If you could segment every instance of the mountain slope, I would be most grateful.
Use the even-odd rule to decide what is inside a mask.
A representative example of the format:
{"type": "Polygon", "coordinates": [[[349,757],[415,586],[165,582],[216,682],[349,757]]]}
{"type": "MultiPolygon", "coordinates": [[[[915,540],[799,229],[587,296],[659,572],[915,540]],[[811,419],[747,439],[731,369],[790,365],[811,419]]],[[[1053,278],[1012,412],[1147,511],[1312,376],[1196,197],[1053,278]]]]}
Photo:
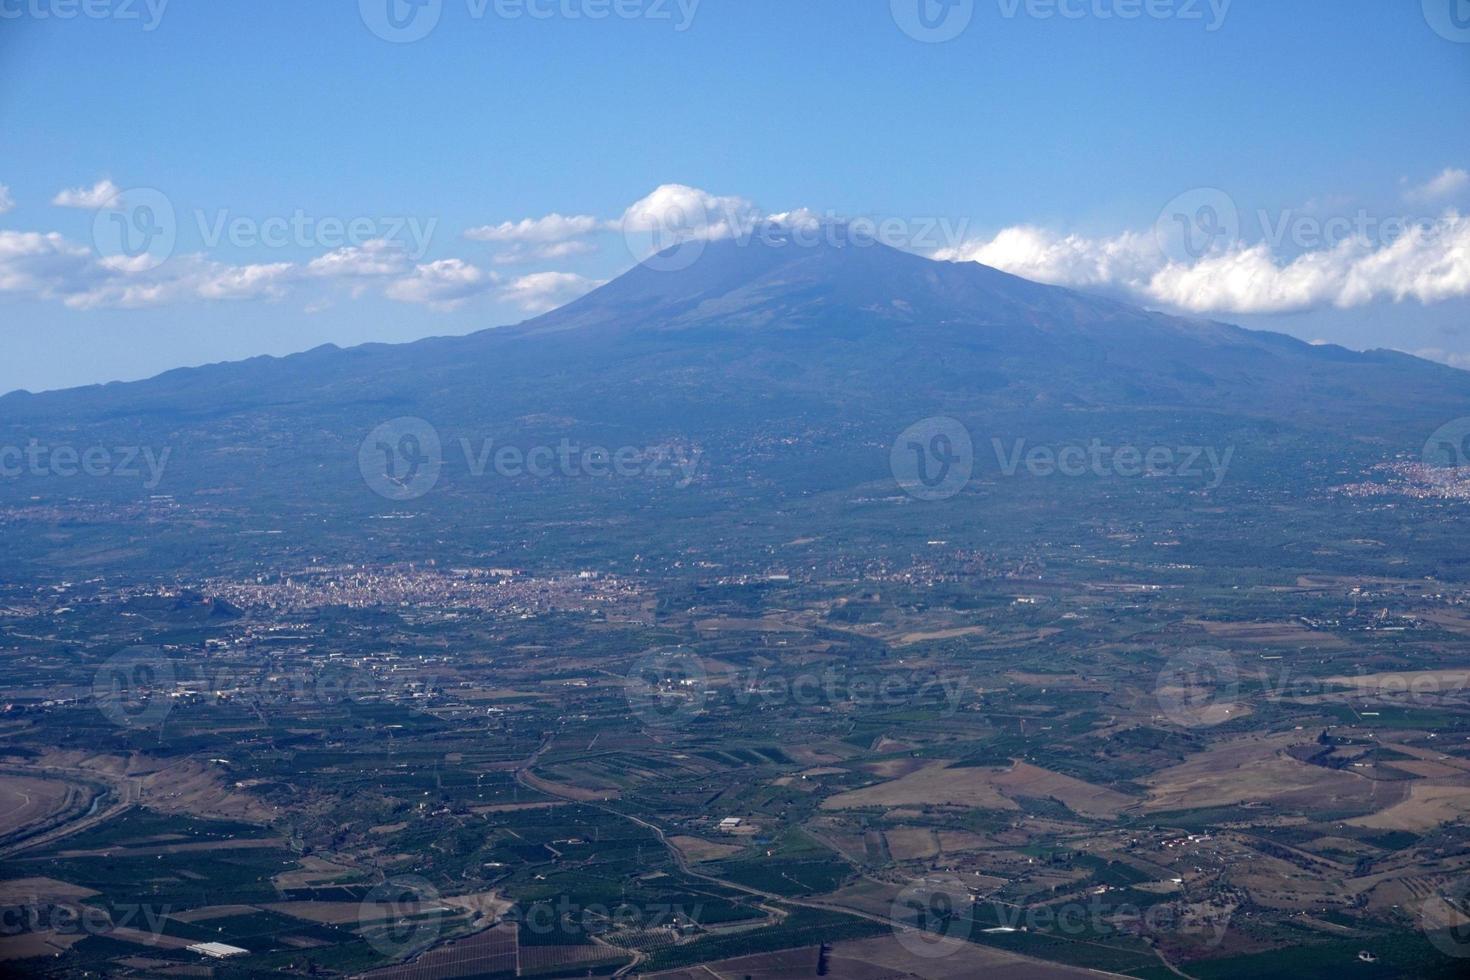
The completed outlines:
{"type": "Polygon", "coordinates": [[[1031,282],[973,263],[939,263],[877,244],[807,246],[757,240],[712,242],[690,267],[672,272],[644,265],[560,309],[513,327],[395,346],[373,345],[347,350],[325,347],[299,355],[174,371],[144,382],[0,398],[0,415],[9,423],[150,417],[160,420],[216,417],[273,406],[336,414],[335,407],[410,402],[451,411],[517,407],[504,402],[519,387],[537,412],[567,410],[539,397],[537,378],[558,377],[564,394],[621,401],[620,390],[637,390],[644,405],[671,397],[669,408],[685,408],[679,390],[739,400],[775,396],[871,400],[871,396],[970,400],[977,409],[1024,409],[1034,405],[1190,407],[1246,416],[1328,422],[1348,414],[1368,422],[1405,422],[1457,410],[1470,395],[1470,374],[1390,352],[1357,353],[1217,323],[1152,313],[1118,302],[1031,282]]]}
{"type": "Polygon", "coordinates": [[[103,574],[244,575],[324,561],[424,561],[634,569],[648,560],[670,567],[747,565],[795,540],[823,540],[822,553],[838,563],[941,539],[987,550],[1008,539],[1013,553],[1156,521],[1155,541],[1193,526],[1197,561],[1292,538],[1302,525],[1281,515],[1320,506],[1324,491],[1391,457],[1415,454],[1445,421],[1470,414],[1470,374],[1391,352],[1357,353],[1212,322],[1163,315],[968,264],[939,263],[879,246],[836,248],[717,242],[682,271],[641,267],[564,308],[515,326],[395,346],[372,345],[174,371],[144,382],[0,397],[0,449],[31,444],[124,452],[142,446],[167,463],[154,480],[24,474],[0,479],[0,530],[12,568],[56,578],[103,574]],[[897,486],[889,451],[914,423],[942,416],[960,420],[974,438],[974,478],[943,504],[918,507],[897,486]],[[1021,451],[1098,444],[1160,449],[1172,460],[1218,459],[1217,469],[1159,478],[1008,479],[1003,459],[1021,451]],[[422,493],[403,499],[374,486],[367,465],[384,466],[381,425],[407,416],[432,433],[441,467],[422,493]],[[628,452],[641,462],[633,474],[501,471],[493,454],[564,446],[628,452]]]}

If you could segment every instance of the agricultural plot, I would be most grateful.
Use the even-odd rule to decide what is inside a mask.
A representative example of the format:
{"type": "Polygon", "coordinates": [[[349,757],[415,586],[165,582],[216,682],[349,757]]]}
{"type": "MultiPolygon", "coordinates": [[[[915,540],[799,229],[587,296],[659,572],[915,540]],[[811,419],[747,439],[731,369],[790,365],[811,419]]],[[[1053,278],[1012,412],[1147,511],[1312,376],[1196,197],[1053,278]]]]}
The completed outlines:
{"type": "Polygon", "coordinates": [[[981,766],[959,766],[941,762],[931,764],[892,781],[836,795],[823,802],[823,808],[836,810],[878,807],[892,808],[929,805],[966,807],[996,810],[1018,810],[1020,798],[1054,799],[1080,815],[1113,818],[1136,801],[1120,793],[1022,762],[1000,769],[981,766]]]}
{"type": "Polygon", "coordinates": [[[897,976],[920,980],[961,980],[981,976],[1015,980],[1067,980],[1099,977],[1098,972],[1061,966],[968,943],[954,942],[946,944],[937,940],[927,954],[915,952],[892,936],[836,943],[825,956],[820,946],[753,955],[715,962],[696,969],[675,970],[652,974],[647,980],[708,980],[712,975],[720,980],[802,980],[823,976],[844,980],[886,980],[897,976]]]}
{"type": "Polygon", "coordinates": [[[6,839],[67,810],[81,792],[79,788],[62,780],[38,778],[0,773],[0,840],[6,839]]]}

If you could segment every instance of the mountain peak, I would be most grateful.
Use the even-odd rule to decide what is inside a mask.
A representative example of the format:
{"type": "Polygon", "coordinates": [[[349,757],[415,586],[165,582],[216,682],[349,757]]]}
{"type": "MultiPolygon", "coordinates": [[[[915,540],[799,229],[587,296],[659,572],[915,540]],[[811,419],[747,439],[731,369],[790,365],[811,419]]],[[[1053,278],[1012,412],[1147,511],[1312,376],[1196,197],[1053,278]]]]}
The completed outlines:
{"type": "Polygon", "coordinates": [[[620,277],[568,305],[521,325],[528,334],[588,328],[616,329],[656,319],[658,330],[678,329],[710,324],[797,327],[844,316],[874,317],[895,322],[1015,322],[1059,317],[1068,321],[1093,321],[1149,314],[1124,304],[1026,280],[974,262],[938,261],[892,247],[841,224],[829,223],[816,226],[766,225],[736,237],[688,241],[659,252],[620,277]]]}
{"type": "Polygon", "coordinates": [[[1286,336],[1143,310],[1117,301],[1026,280],[976,263],[937,261],[833,228],[769,228],[738,237],[687,243],[656,255],[581,299],[523,324],[398,346],[375,345],[171,372],[144,383],[4,399],[8,421],[77,419],[239,417],[248,431],[256,413],[290,409],[317,418],[350,418],[363,425],[382,413],[451,419],[512,418],[541,415],[634,420],[704,416],[712,426],[731,413],[762,417],[776,400],[794,413],[912,412],[911,404],[969,406],[973,414],[1051,406],[1080,411],[1192,408],[1214,413],[1300,419],[1338,417],[1349,403],[1359,415],[1406,419],[1464,414],[1470,375],[1404,356],[1393,358],[1311,346],[1286,336]],[[556,397],[542,386],[554,376],[556,397]]]}

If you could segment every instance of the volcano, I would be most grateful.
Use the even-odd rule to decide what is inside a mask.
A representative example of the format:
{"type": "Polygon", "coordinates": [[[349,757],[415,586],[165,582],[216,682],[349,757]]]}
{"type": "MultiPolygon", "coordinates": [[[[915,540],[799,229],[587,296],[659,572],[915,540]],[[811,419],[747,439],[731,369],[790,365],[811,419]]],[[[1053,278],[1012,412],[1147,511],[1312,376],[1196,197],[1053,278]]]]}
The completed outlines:
{"type": "Polygon", "coordinates": [[[1393,351],[1356,352],[1206,320],[1169,315],[1065,288],[1032,282],[976,263],[935,261],[870,241],[806,243],[788,235],[708,242],[670,269],[666,253],[557,310],[513,326],[401,345],[327,346],[296,355],[172,371],[151,380],[0,398],[0,414],[8,423],[83,423],[129,415],[160,422],[291,410],[304,419],[361,408],[370,416],[388,407],[521,415],[548,412],[613,421],[678,411],[713,417],[783,401],[832,406],[932,399],[980,410],[1005,411],[1038,406],[1187,408],[1296,423],[1358,421],[1374,426],[1461,414],[1470,404],[1470,374],[1393,351]]]}
{"type": "MultiPolygon", "coordinates": [[[[172,371],[146,381],[0,398],[0,443],[153,448],[169,450],[166,477],[145,488],[124,480],[0,480],[0,503],[170,498],[175,506],[222,506],[220,553],[235,554],[252,526],[343,529],[396,503],[363,487],[364,442],[386,421],[407,418],[431,428],[440,450],[432,494],[411,501],[416,513],[436,515],[428,537],[482,549],[529,524],[590,527],[631,520],[654,528],[692,509],[751,517],[829,494],[848,499],[893,493],[888,451],[897,435],[921,420],[942,416],[969,428],[981,448],[990,441],[1233,447],[1235,486],[1293,486],[1418,451],[1447,420],[1470,415],[1470,374],[1389,350],[1359,352],[1167,313],[1020,278],[976,264],[935,261],[871,242],[819,243],[768,235],[707,243],[659,256],[560,309],[513,326],[405,344],[318,348],[301,354],[172,371]],[[496,448],[569,445],[700,460],[697,480],[683,480],[682,492],[610,481],[484,479],[496,448]]],[[[204,533],[207,521],[161,532],[175,547],[204,533]]]]}

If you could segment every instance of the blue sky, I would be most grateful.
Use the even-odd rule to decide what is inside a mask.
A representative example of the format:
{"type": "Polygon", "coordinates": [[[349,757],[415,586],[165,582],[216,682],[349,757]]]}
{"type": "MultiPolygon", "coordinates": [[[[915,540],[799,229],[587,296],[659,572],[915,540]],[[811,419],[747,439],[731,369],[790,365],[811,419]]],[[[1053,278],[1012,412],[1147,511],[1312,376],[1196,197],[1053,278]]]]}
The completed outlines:
{"type": "Polygon", "coordinates": [[[171,367],[365,341],[400,341],[515,322],[627,269],[647,249],[645,231],[666,206],[700,209],[718,229],[779,212],[894,219],[916,250],[1133,298],[1138,302],[1346,344],[1420,351],[1470,367],[1470,98],[1470,4],[1463,0],[1028,0],[974,0],[965,29],[937,0],[925,0],[946,42],[912,38],[914,0],[427,0],[434,29],[406,44],[384,40],[387,4],[395,3],[410,33],[427,29],[404,0],[85,0],[0,0],[0,351],[0,391],[145,377],[171,367]],[[1209,251],[1179,251],[1158,228],[1208,215],[1209,251]],[[118,254],[120,227],[157,232],[172,211],[168,240],[142,256],[118,254]]]}

